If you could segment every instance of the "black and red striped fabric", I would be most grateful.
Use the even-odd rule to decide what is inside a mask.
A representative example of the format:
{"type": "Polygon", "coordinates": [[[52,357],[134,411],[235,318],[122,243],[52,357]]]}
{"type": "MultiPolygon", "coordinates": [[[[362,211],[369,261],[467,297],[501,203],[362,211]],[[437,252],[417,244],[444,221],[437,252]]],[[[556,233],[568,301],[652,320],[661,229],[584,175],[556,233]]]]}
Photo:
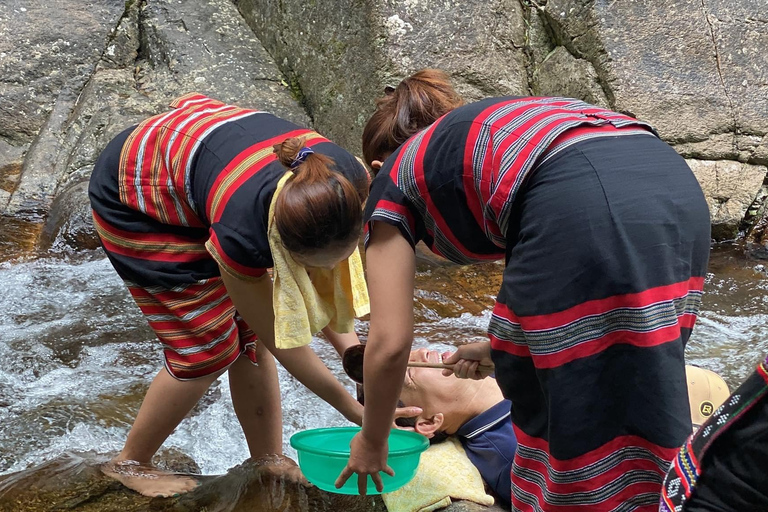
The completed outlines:
{"type": "Polygon", "coordinates": [[[683,352],[698,312],[709,253],[709,212],[699,185],[684,161],[643,122],[574,100],[558,98],[495,98],[458,108],[413,137],[390,156],[374,180],[366,212],[369,231],[380,221],[395,225],[413,245],[423,240],[433,251],[459,264],[505,258],[506,268],[488,328],[498,383],[512,404],[512,417],[518,442],[512,472],[512,507],[521,511],[648,511],[657,509],[663,474],[690,430],[683,352]]]}
{"type": "Polygon", "coordinates": [[[263,275],[273,263],[267,237],[268,211],[278,181],[287,171],[273,153],[273,145],[291,137],[302,137],[306,145],[333,159],[335,169],[353,181],[368,179],[364,167],[350,154],[313,131],[261,111],[245,109],[193,93],[175,100],[170,111],[153,117],[122,133],[107,146],[94,167],[89,189],[95,225],[105,251],[163,345],[168,372],[180,379],[196,378],[223,370],[244,352],[255,361],[255,335],[238,315],[221,281],[219,267],[246,281],[263,275]]]}

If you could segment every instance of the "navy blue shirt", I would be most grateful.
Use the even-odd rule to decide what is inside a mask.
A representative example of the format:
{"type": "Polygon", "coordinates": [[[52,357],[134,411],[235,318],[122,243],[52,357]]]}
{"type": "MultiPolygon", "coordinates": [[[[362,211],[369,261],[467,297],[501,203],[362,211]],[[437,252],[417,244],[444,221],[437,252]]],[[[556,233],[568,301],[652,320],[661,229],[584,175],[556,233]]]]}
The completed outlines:
{"type": "Polygon", "coordinates": [[[511,421],[511,401],[504,400],[463,424],[456,432],[469,458],[479,471],[483,479],[506,504],[510,504],[511,496],[511,469],[517,444],[511,421]]]}

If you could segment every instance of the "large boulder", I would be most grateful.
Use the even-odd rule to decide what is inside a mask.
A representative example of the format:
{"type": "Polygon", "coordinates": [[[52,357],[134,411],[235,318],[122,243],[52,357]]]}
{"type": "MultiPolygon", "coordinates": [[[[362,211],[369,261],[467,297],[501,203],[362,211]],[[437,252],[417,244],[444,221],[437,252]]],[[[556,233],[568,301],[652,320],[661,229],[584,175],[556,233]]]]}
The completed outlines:
{"type": "MultiPolygon", "coordinates": [[[[383,87],[422,67],[441,67],[450,72],[457,88],[469,100],[500,94],[568,95],[630,114],[652,123],[683,156],[700,161],[725,161],[717,167],[742,169],[738,162],[763,167],[768,162],[768,59],[763,0],[685,0],[672,4],[658,0],[548,0],[468,2],[365,0],[361,1],[233,0],[304,100],[318,129],[353,151],[359,151],[361,130],[383,87]]],[[[730,238],[742,222],[746,207],[757,198],[760,180],[751,179],[743,182],[732,181],[728,213],[713,209],[716,235],[730,238]]],[[[712,205],[723,199],[719,191],[707,196],[712,205]]],[[[764,167],[748,168],[751,175],[764,167]]]]}
{"type": "Polygon", "coordinates": [[[0,512],[46,512],[75,510],[79,512],[186,512],[208,510],[223,512],[282,512],[295,511],[330,512],[342,510],[352,512],[386,512],[380,497],[349,496],[326,493],[313,486],[307,486],[296,479],[284,476],[286,466],[296,466],[290,459],[274,456],[256,460],[249,460],[219,476],[197,476],[202,484],[192,492],[173,498],[152,498],[141,496],[102,474],[98,465],[105,459],[66,454],[54,460],[21,472],[0,477],[0,512]]]}
{"type": "Polygon", "coordinates": [[[688,159],[688,163],[697,178],[708,201],[712,222],[712,237],[719,240],[726,240],[736,238],[743,219],[756,200],[756,191],[759,191],[768,171],[767,167],[760,165],[752,165],[730,160],[723,160],[719,161],[688,159]]]}
{"type": "Polygon", "coordinates": [[[473,99],[491,95],[524,94],[527,90],[525,55],[521,50],[525,36],[521,5],[517,0],[472,0],[463,2],[375,0],[317,0],[310,2],[298,0],[234,0],[244,17],[290,79],[295,91],[300,94],[318,130],[354,152],[359,152],[361,130],[373,108],[373,99],[383,94],[383,88],[424,67],[439,67],[450,71],[457,87],[466,97],[473,99]]]}
{"type": "MultiPolygon", "coordinates": [[[[40,11],[35,2],[24,0],[0,7],[0,65],[9,79],[0,84],[0,192],[0,219],[4,225],[23,219],[35,226],[47,217],[57,194],[82,189],[76,186],[87,179],[97,156],[113,136],[150,115],[164,111],[173,98],[194,90],[242,106],[267,110],[301,124],[309,125],[309,118],[293,97],[277,66],[228,0],[190,0],[180,3],[169,0],[90,2],[63,0],[57,3],[56,17],[40,11]],[[4,34],[25,34],[21,45],[3,40],[4,34]]],[[[83,249],[92,246],[92,235],[87,236],[88,222],[73,221],[85,229],[75,237],[55,231],[74,224],[56,214],[45,227],[44,248],[57,239],[81,249],[78,239],[85,241],[83,249]]],[[[85,194],[77,195],[83,204],[69,209],[81,217],[88,205],[85,194]]]]}

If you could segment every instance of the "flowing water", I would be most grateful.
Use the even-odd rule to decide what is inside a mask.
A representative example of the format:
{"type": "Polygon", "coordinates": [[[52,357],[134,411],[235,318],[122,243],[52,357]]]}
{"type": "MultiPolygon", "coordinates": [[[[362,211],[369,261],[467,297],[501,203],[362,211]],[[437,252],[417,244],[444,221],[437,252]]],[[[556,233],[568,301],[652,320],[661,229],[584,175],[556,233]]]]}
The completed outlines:
{"type": "MultiPolygon", "coordinates": [[[[51,459],[67,451],[87,451],[105,454],[119,451],[149,383],[161,366],[161,354],[153,335],[107,260],[96,253],[65,258],[46,258],[0,263],[0,473],[14,472],[51,459]]],[[[688,348],[689,361],[712,369],[723,375],[733,389],[768,350],[768,276],[759,264],[742,259],[733,248],[714,248],[702,314],[688,348]]],[[[420,262],[415,303],[417,317],[415,346],[436,346],[447,349],[459,342],[484,340],[495,289],[498,285],[501,267],[495,264],[473,267],[450,267],[426,260],[420,262]]],[[[221,473],[247,457],[247,447],[233,412],[225,375],[217,382],[164,446],[192,456],[204,474],[221,473]]],[[[292,433],[307,428],[347,424],[341,416],[280,369],[286,455],[295,455],[287,441],[292,433]]],[[[312,345],[335,374],[343,377],[340,361],[329,344],[317,338],[312,345]]],[[[359,333],[366,334],[367,323],[358,323],[359,333]]],[[[355,391],[351,382],[345,379],[348,389],[355,391]]]]}

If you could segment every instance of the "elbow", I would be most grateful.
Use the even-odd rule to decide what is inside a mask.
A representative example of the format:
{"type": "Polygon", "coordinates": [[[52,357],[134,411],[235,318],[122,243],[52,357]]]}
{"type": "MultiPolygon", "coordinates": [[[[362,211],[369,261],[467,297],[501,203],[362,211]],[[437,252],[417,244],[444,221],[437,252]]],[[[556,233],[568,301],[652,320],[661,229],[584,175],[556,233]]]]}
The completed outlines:
{"type": "Polygon", "coordinates": [[[377,366],[386,367],[396,367],[404,365],[409,359],[413,337],[412,333],[406,334],[388,333],[377,337],[373,332],[369,334],[366,351],[366,358],[375,361],[377,366]]]}

